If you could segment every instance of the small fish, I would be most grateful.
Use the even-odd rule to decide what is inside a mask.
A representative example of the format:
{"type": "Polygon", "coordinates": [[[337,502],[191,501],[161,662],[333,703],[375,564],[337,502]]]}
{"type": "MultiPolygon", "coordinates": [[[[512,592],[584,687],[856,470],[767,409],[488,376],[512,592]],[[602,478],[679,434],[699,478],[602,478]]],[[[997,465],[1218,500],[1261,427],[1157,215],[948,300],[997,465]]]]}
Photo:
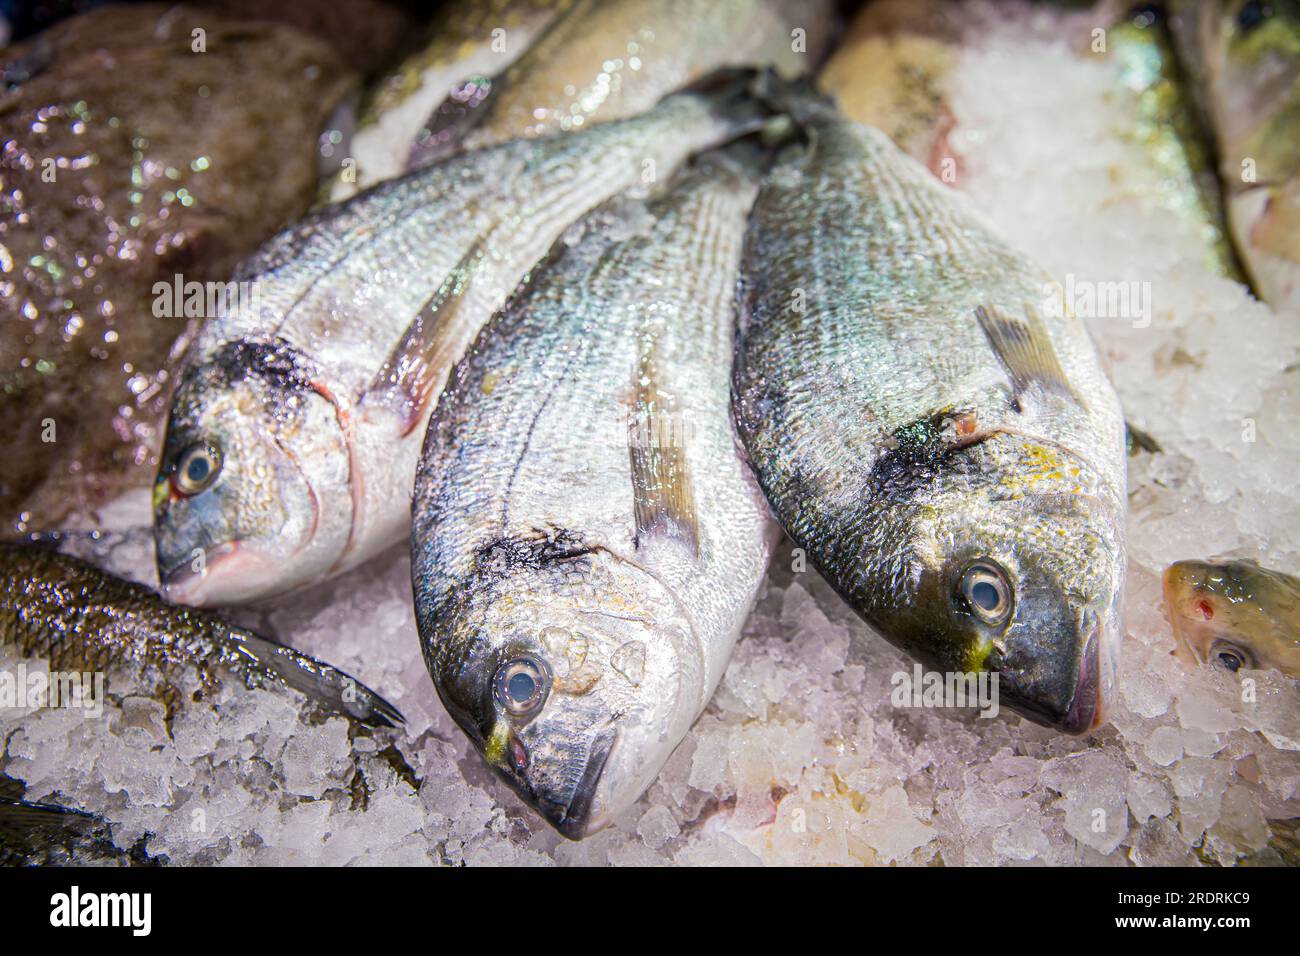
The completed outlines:
{"type": "Polygon", "coordinates": [[[428,138],[431,124],[442,125],[471,107],[476,97],[490,89],[490,80],[516,60],[572,0],[454,0],[438,7],[427,44],[373,86],[368,94],[347,151],[354,164],[341,170],[331,185],[330,200],[338,202],[374,184],[401,174],[417,138],[428,138]]]}
{"type": "Polygon", "coordinates": [[[107,575],[85,562],[48,549],[0,544],[0,643],[16,647],[23,655],[45,659],[51,671],[103,672],[126,667],[157,687],[157,695],[171,707],[183,676],[197,676],[202,687],[213,687],[225,677],[234,677],[250,687],[291,687],[318,705],[375,726],[390,726],[403,718],[393,706],[353,678],[327,664],[228,623],[212,613],[167,605],[151,589],[107,575]]]}
{"type": "Polygon", "coordinates": [[[1226,195],[1227,217],[1236,245],[1258,295],[1280,312],[1300,318],[1300,2],[1293,0],[1184,0],[1174,3],[1173,25],[1177,46],[1218,144],[1219,175],[1226,195]]]}
{"type": "Polygon", "coordinates": [[[472,150],[518,138],[575,130],[638,114],[668,94],[684,88],[723,67],[771,66],[787,77],[814,70],[832,40],[834,16],[828,0],[576,0],[515,63],[484,88],[456,94],[473,100],[472,109],[454,103],[428,127],[428,135],[416,144],[411,160],[413,166],[456,152],[472,150]]]}
{"type": "Polygon", "coordinates": [[[1208,663],[1232,671],[1274,668],[1292,677],[1300,678],[1300,579],[1262,567],[1250,560],[1212,562],[1178,561],[1165,570],[1163,577],[1164,596],[1177,644],[1176,653],[1187,665],[1198,666],[1208,663]]]}
{"type": "Polygon", "coordinates": [[[645,790],[706,705],[722,673],[766,569],[776,529],[757,485],[737,453],[728,407],[735,288],[746,219],[757,181],[731,151],[702,161],[649,204],[617,201],[591,215],[579,235],[567,236],[492,322],[462,362],[430,425],[417,477],[412,548],[417,620],[427,666],[443,703],[490,765],[561,833],[574,840],[596,831],[626,810],[645,790]]]}
{"type": "Polygon", "coordinates": [[[753,128],[766,113],[749,92],[753,77],[729,77],[714,89],[672,95],[646,114],[573,135],[514,142],[427,167],[313,215],[269,244],[240,274],[256,288],[250,303],[209,324],[191,351],[174,402],[154,494],[158,569],[168,595],[184,604],[213,604],[252,600],[313,582],[354,566],[410,534],[409,500],[425,424],[454,363],[528,270],[571,222],[616,193],[666,175],[688,155],[753,128]]]}
{"type": "Polygon", "coordinates": [[[1125,450],[1123,416],[1084,325],[1064,307],[1047,273],[997,237],[967,205],[877,130],[852,123],[822,104],[807,101],[793,105],[810,141],[769,174],[753,209],[744,267],[733,393],[738,430],[777,517],[840,594],[882,635],[932,668],[946,672],[996,671],[1001,702],[1037,722],[1077,734],[1098,726],[1114,689],[1125,563],[1125,450]]]}

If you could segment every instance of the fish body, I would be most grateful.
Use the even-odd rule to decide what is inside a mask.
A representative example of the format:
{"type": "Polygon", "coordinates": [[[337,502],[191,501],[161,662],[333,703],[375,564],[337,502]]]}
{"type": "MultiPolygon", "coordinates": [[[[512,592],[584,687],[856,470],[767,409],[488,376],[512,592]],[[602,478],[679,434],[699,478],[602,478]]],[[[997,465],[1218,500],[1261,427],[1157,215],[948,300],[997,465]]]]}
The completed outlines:
{"type": "Polygon", "coordinates": [[[766,569],[775,529],[760,491],[738,454],[727,409],[735,285],[747,212],[757,184],[742,167],[707,158],[649,205],[615,202],[591,215],[580,237],[566,237],[485,330],[458,369],[431,422],[417,477],[412,548],[417,620],[428,669],[447,709],[494,768],[565,836],[580,839],[616,817],[640,796],[705,706],[722,672],[766,569]]]}
{"type": "Polygon", "coordinates": [[[197,678],[203,689],[232,677],[251,687],[291,687],[323,707],[383,727],[402,720],[395,708],[355,679],[325,663],[230,624],[210,612],[168,605],[149,588],[107,575],[83,561],[43,548],[0,545],[0,644],[16,647],[21,654],[46,660],[51,671],[91,673],[126,669],[155,685],[159,695],[170,706],[187,678],[197,678]]]}
{"type": "Polygon", "coordinates": [[[1207,663],[1230,670],[1274,669],[1300,679],[1300,579],[1262,567],[1250,560],[1216,562],[1180,561],[1167,568],[1163,577],[1164,596],[1177,644],[1176,654],[1188,665],[1199,666],[1207,663]]]}
{"type": "Polygon", "coordinates": [[[485,79],[499,74],[519,57],[567,4],[566,0],[459,0],[440,6],[427,43],[376,84],[363,107],[348,148],[354,166],[336,176],[331,186],[330,199],[338,202],[380,181],[401,175],[415,141],[438,114],[437,107],[458,114],[485,79]],[[447,98],[456,89],[462,89],[460,96],[447,98]]]}
{"type": "Polygon", "coordinates": [[[1173,24],[1178,47],[1199,98],[1201,108],[1215,134],[1228,221],[1238,251],[1258,295],[1280,312],[1300,317],[1300,5],[1294,0],[1208,0],[1175,3],[1173,24]]]}
{"type": "Polygon", "coordinates": [[[643,112],[664,96],[725,67],[770,66],[789,77],[814,69],[833,38],[832,4],[824,0],[576,0],[515,63],[493,80],[469,116],[455,108],[430,127],[429,135],[415,146],[413,165],[454,152],[472,150],[514,139],[579,129],[643,112]]]}
{"type": "Polygon", "coordinates": [[[424,425],[449,372],[481,327],[565,227],[609,196],[672,170],[684,157],[747,128],[759,113],[743,81],[708,94],[676,94],[645,115],[571,136],[515,142],[436,164],[313,215],[269,244],[240,274],[257,292],[207,328],[191,350],[173,406],[154,495],[158,569],[169,594],[184,603],[207,604],[256,599],[347,570],[409,534],[409,501],[424,425]]]}
{"type": "Polygon", "coordinates": [[[1039,722],[1077,733],[1098,725],[1115,682],[1124,570],[1124,427],[1119,405],[1082,323],[1064,308],[1058,288],[1038,266],[1000,240],[966,204],[878,132],[810,104],[802,121],[810,143],[778,166],[767,179],[753,210],[744,267],[734,386],[736,424],[764,490],[786,530],[846,600],[885,637],[937,671],[996,671],[1002,702],[1039,722]]]}

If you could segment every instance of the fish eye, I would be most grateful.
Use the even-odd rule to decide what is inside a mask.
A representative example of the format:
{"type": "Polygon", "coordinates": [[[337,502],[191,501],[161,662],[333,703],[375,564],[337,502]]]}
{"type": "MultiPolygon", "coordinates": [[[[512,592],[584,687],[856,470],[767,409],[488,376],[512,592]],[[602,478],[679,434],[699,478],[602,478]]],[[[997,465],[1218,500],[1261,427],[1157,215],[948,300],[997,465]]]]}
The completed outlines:
{"type": "Polygon", "coordinates": [[[494,691],[497,701],[513,717],[526,717],[535,714],[542,706],[549,690],[550,680],[549,668],[540,659],[529,656],[521,656],[507,661],[498,668],[494,677],[494,691]]]}
{"type": "Polygon", "coordinates": [[[961,577],[959,586],[960,596],[965,606],[981,621],[990,625],[999,625],[1009,618],[1012,607],[1012,597],[1011,588],[1002,569],[988,562],[980,561],[969,566],[961,577]]]}
{"type": "Polygon", "coordinates": [[[1209,657],[1211,663],[1215,666],[1235,673],[1242,669],[1255,669],[1255,663],[1251,654],[1243,648],[1229,642],[1219,641],[1211,649],[1209,657]]]}
{"type": "Polygon", "coordinates": [[[1273,9],[1271,4],[1262,0],[1250,0],[1239,9],[1237,16],[1237,23],[1243,33],[1249,33],[1257,28],[1273,15],[1273,9]]]}
{"type": "Polygon", "coordinates": [[[186,496],[191,496],[199,493],[207,488],[215,481],[221,470],[222,460],[219,449],[214,445],[204,443],[191,446],[183,451],[178,458],[173,472],[174,482],[179,491],[186,496]]]}

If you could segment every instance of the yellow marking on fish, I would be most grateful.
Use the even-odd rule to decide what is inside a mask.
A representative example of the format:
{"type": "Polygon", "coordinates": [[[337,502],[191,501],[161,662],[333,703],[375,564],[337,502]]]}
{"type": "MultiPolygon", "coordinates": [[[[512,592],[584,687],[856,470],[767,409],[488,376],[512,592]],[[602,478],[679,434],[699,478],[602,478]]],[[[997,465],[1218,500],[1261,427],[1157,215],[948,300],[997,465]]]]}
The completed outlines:
{"type": "Polygon", "coordinates": [[[498,766],[506,766],[505,757],[509,742],[511,730],[507,722],[499,719],[495,723],[492,733],[485,742],[484,749],[484,757],[492,764],[498,766]]]}

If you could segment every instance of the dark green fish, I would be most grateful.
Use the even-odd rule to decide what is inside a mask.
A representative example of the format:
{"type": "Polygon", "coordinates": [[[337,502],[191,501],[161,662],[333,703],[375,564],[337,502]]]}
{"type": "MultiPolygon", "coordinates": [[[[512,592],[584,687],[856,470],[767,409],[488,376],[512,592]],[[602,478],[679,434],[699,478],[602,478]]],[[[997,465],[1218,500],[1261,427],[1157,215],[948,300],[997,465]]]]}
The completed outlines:
{"type": "Polygon", "coordinates": [[[787,531],[847,601],[884,636],[937,671],[996,671],[1003,703],[1038,722],[1076,733],[1098,726],[1115,683],[1125,562],[1125,469],[1123,417],[1085,328],[1066,308],[1051,277],[997,237],[965,203],[877,130],[857,125],[815,102],[796,106],[809,141],[769,175],[752,213],[743,278],[733,397],[738,428],[768,498],[787,531]]]}
{"type": "Polygon", "coordinates": [[[379,727],[402,721],[400,713],[390,704],[350,676],[325,663],[230,624],[211,612],[167,605],[149,588],[104,574],[89,564],[44,548],[0,545],[0,643],[17,647],[23,655],[47,660],[51,672],[108,673],[117,668],[130,668],[170,706],[176,702],[178,689],[185,678],[196,676],[204,689],[232,677],[251,687],[289,687],[322,707],[379,727]]]}

